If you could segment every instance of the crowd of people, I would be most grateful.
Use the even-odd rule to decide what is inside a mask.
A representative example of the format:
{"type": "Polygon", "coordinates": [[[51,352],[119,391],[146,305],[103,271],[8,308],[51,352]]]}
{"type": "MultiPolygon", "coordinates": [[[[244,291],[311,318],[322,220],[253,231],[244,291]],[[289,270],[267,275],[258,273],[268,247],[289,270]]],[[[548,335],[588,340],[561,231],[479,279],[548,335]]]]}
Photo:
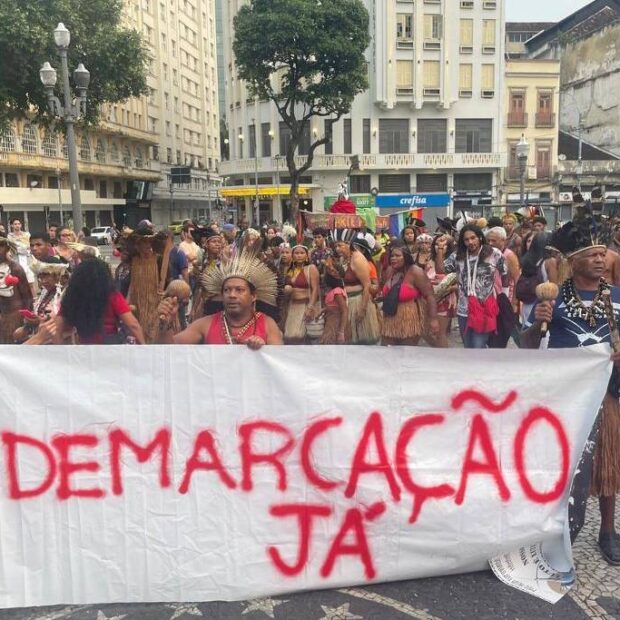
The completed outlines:
{"type": "MultiPolygon", "coordinates": [[[[157,231],[148,220],[117,235],[114,252],[120,261],[114,269],[70,229],[52,226],[45,232],[24,232],[19,220],[11,220],[8,234],[0,229],[0,343],[5,344],[244,344],[256,350],[264,345],[329,344],[425,346],[443,348],[454,345],[453,323],[465,348],[506,348],[511,340],[521,348],[569,348],[604,342],[614,345],[613,361],[620,363],[620,340],[617,327],[620,309],[620,221],[603,217],[592,205],[576,205],[574,219],[550,232],[542,213],[531,217],[510,213],[484,220],[461,215],[457,218],[438,218],[434,227],[415,217],[395,236],[384,230],[315,228],[304,237],[292,226],[238,229],[234,224],[200,226],[189,220],[184,223],[179,244],[170,231],[157,231]]],[[[606,561],[620,566],[620,536],[614,531],[615,495],[620,489],[620,381],[615,370],[593,436],[594,454],[585,453],[573,489],[571,531],[574,537],[582,526],[589,489],[600,498],[601,524],[599,544],[606,561]]]]}

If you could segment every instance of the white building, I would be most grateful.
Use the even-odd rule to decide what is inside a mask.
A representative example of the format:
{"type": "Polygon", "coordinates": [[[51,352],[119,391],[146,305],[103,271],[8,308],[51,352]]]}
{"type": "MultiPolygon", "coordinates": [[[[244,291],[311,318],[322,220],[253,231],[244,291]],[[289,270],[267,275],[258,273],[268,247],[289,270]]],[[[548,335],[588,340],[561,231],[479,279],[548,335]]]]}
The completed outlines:
{"type": "MultiPolygon", "coordinates": [[[[349,168],[351,155],[359,155],[360,170],[350,177],[351,192],[367,203],[372,190],[378,193],[375,205],[390,211],[408,204],[435,206],[432,214],[443,215],[449,210],[501,202],[498,193],[500,169],[506,164],[502,111],[502,87],[504,55],[504,1],[496,0],[366,0],[370,15],[371,46],[367,49],[370,88],[355,99],[351,113],[333,125],[333,142],[317,150],[312,167],[302,181],[302,208],[319,211],[328,206],[349,168]]],[[[246,218],[252,220],[252,204],[258,188],[261,222],[271,219],[281,221],[287,218],[288,171],[282,157],[287,135],[273,104],[249,100],[245,87],[237,78],[232,45],[234,35],[232,20],[243,0],[224,0],[223,42],[227,76],[226,105],[230,142],[230,161],[222,162],[221,174],[228,178],[222,193],[245,209],[246,218]]],[[[311,137],[323,136],[330,119],[315,119],[299,155],[302,162],[311,137]]]]}
{"type": "MultiPolygon", "coordinates": [[[[216,29],[214,0],[144,0],[140,2],[125,1],[126,23],[141,32],[152,57],[149,69],[148,82],[151,94],[144,101],[146,129],[157,136],[157,145],[152,149],[151,157],[160,162],[162,179],[154,188],[151,206],[154,224],[163,225],[173,220],[190,217],[210,219],[216,215],[219,156],[219,128],[216,29]],[[191,166],[191,183],[171,186],[170,169],[179,166],[191,166]]],[[[134,101],[126,105],[140,105],[134,101]]]]}

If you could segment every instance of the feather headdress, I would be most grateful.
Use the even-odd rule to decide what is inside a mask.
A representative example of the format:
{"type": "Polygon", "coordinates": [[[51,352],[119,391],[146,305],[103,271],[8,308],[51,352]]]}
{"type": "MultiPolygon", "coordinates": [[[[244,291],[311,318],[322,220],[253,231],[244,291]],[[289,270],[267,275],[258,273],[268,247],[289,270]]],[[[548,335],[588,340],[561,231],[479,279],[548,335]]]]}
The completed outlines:
{"type": "Polygon", "coordinates": [[[278,287],[277,282],[277,275],[263,262],[253,252],[245,250],[237,254],[229,260],[222,261],[218,267],[206,270],[201,277],[201,284],[209,296],[221,295],[225,281],[232,278],[240,278],[246,281],[253,287],[257,300],[275,306],[277,302],[278,287]]]}
{"type": "Polygon", "coordinates": [[[588,204],[577,208],[576,212],[572,220],[568,222],[553,234],[549,244],[557,249],[567,257],[571,257],[583,251],[593,248],[606,248],[606,239],[609,235],[608,230],[608,226],[602,224],[600,220],[594,217],[591,209],[591,205],[588,204]]]}

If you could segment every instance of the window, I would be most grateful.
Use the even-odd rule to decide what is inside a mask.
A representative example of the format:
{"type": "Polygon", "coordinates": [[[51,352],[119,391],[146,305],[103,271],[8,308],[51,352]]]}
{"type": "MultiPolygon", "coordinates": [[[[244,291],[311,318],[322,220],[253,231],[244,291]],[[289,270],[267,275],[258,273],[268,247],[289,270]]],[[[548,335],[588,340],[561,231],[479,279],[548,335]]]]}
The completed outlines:
{"type": "Polygon", "coordinates": [[[459,97],[472,97],[472,82],[473,68],[472,64],[460,64],[459,69],[459,97]]]}
{"type": "Polygon", "coordinates": [[[536,142],[536,165],[537,179],[547,179],[551,178],[551,147],[550,143],[540,143],[536,142]]]}
{"type": "Polygon", "coordinates": [[[409,119],[379,119],[379,153],[409,153],[409,119]]]}
{"type": "Polygon", "coordinates": [[[0,135],[0,151],[13,152],[16,148],[16,139],[14,130],[11,128],[6,128],[0,135]]]}
{"type": "Polygon", "coordinates": [[[519,91],[511,90],[509,96],[508,127],[527,127],[528,122],[525,110],[526,98],[526,91],[519,91]]]}
{"type": "Polygon", "coordinates": [[[120,181],[114,181],[113,186],[113,198],[123,198],[122,185],[120,181]]]}
{"type": "Polygon", "coordinates": [[[350,192],[353,194],[366,194],[370,193],[371,187],[371,179],[370,175],[354,175],[350,177],[350,192]]]}
{"type": "Polygon", "coordinates": [[[538,91],[537,100],[536,127],[553,127],[555,123],[555,116],[553,113],[553,93],[549,91],[538,91]]]}
{"type": "Polygon", "coordinates": [[[128,167],[132,167],[132,159],[131,152],[128,146],[126,145],[125,145],[122,150],[123,154],[123,164],[128,167]]]}
{"type": "Polygon", "coordinates": [[[298,155],[307,155],[309,151],[310,147],[310,125],[309,121],[306,121],[303,126],[298,147],[298,155]]]}
{"type": "Polygon", "coordinates": [[[411,188],[410,183],[410,174],[388,174],[386,175],[379,175],[379,193],[409,193],[411,188]]]}
{"type": "Polygon", "coordinates": [[[363,138],[363,153],[367,154],[371,153],[371,123],[370,119],[363,119],[363,130],[362,134],[363,138]]]}
{"type": "Polygon", "coordinates": [[[99,185],[99,198],[107,198],[107,181],[105,180],[100,180],[99,185]]]}
{"type": "Polygon", "coordinates": [[[59,180],[58,176],[48,176],[47,179],[47,187],[50,189],[58,189],[59,187],[59,180]]]}
{"type": "Polygon", "coordinates": [[[495,91],[495,64],[483,64],[482,67],[481,78],[482,90],[481,97],[486,98],[494,97],[495,91]]]}
{"type": "Polygon", "coordinates": [[[417,149],[419,153],[447,153],[447,119],[419,119],[417,133],[417,149]]]}
{"type": "Polygon", "coordinates": [[[249,158],[255,158],[257,154],[256,133],[256,127],[257,126],[253,125],[248,126],[249,150],[249,158]]]}
{"type": "Polygon", "coordinates": [[[243,132],[241,127],[239,127],[238,132],[238,158],[243,160],[244,156],[244,139],[243,132]]]}
{"type": "Polygon", "coordinates": [[[396,29],[396,44],[398,48],[413,48],[413,15],[409,14],[397,14],[396,29]]]}
{"type": "Polygon", "coordinates": [[[281,156],[285,156],[291,139],[291,132],[289,127],[284,122],[280,121],[279,126],[279,153],[281,156]]]}
{"type": "Polygon", "coordinates": [[[261,123],[261,133],[262,153],[262,157],[271,157],[271,148],[270,123],[261,123]]]}
{"type": "Polygon", "coordinates": [[[141,168],[143,168],[144,164],[144,158],[142,149],[138,146],[135,150],[135,163],[136,167],[141,168]]]}
{"type": "Polygon", "coordinates": [[[343,128],[343,143],[344,141],[343,153],[348,154],[352,153],[352,142],[351,123],[351,119],[344,119],[343,128]]]}
{"type": "Polygon", "coordinates": [[[495,39],[496,27],[496,20],[483,20],[482,23],[483,28],[482,29],[482,52],[486,54],[495,54],[496,37],[495,39]]]}
{"type": "Polygon", "coordinates": [[[324,146],[324,150],[325,154],[333,154],[333,126],[334,120],[330,119],[324,119],[324,133],[326,138],[328,138],[328,142],[324,146]]]}
{"type": "Polygon", "coordinates": [[[442,15],[438,14],[424,14],[424,49],[440,49],[440,40],[442,36],[442,15]]]}
{"type": "Polygon", "coordinates": [[[48,130],[45,135],[42,145],[43,152],[44,156],[49,157],[58,157],[58,142],[56,134],[48,130]]]}
{"type": "Polygon", "coordinates": [[[37,154],[37,136],[35,128],[30,124],[25,124],[23,129],[22,138],[22,149],[24,153],[31,154],[37,154]]]}
{"type": "Polygon", "coordinates": [[[98,162],[103,163],[106,161],[106,154],[104,145],[101,139],[98,139],[96,144],[95,157],[98,162]]]}
{"type": "Polygon", "coordinates": [[[172,150],[171,148],[167,148],[166,151],[166,157],[167,163],[171,164],[172,162],[172,150]]]}
{"type": "Polygon", "coordinates": [[[455,145],[455,151],[458,153],[487,153],[492,151],[492,119],[457,119],[455,125],[456,134],[455,145]]]}
{"type": "Polygon", "coordinates": [[[473,53],[473,19],[460,19],[460,53],[473,53]]]}
{"type": "Polygon", "coordinates": [[[416,192],[447,192],[448,183],[447,182],[447,175],[443,174],[416,174],[416,192]]]}
{"type": "Polygon", "coordinates": [[[171,130],[171,125],[170,121],[165,121],[166,134],[167,136],[171,136],[172,135],[171,130]]]}
{"type": "Polygon", "coordinates": [[[426,61],[425,59],[423,66],[423,94],[426,96],[439,96],[440,92],[440,65],[439,61],[426,61]]]}
{"type": "Polygon", "coordinates": [[[90,161],[91,157],[90,146],[90,142],[86,136],[82,136],[80,146],[80,158],[85,161],[90,161]]]}
{"type": "Polygon", "coordinates": [[[111,158],[113,162],[117,162],[120,160],[120,156],[119,151],[117,144],[113,142],[111,146],[111,158]]]}
{"type": "Polygon", "coordinates": [[[396,95],[402,95],[413,94],[413,60],[396,60],[396,95]]]}
{"type": "Polygon", "coordinates": [[[466,191],[473,192],[492,191],[493,179],[493,175],[488,173],[470,173],[466,174],[454,174],[454,187],[455,191],[466,191]]]}

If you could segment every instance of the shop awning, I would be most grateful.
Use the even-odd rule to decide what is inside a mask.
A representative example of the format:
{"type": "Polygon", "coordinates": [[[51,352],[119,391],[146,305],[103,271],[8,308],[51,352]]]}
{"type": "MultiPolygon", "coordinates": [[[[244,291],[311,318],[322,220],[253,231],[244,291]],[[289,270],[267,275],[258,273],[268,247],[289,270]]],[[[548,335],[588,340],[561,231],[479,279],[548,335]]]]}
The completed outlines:
{"type": "MultiPolygon", "coordinates": [[[[220,195],[225,198],[230,197],[254,197],[257,192],[255,186],[240,186],[238,187],[224,187],[220,189],[220,195]]],[[[282,185],[280,186],[258,186],[258,193],[259,197],[269,197],[277,195],[288,196],[290,192],[290,185],[282,185]]],[[[298,191],[299,195],[307,195],[311,188],[307,186],[299,186],[298,191]]]]}

